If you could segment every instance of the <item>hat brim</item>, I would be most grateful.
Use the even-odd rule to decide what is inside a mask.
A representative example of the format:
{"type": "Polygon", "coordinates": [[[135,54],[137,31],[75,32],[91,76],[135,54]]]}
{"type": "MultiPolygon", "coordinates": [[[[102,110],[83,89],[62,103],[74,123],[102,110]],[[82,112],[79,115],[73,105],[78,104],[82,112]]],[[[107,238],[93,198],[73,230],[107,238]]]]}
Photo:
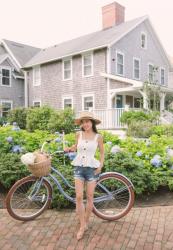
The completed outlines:
{"type": "Polygon", "coordinates": [[[95,121],[96,126],[97,125],[101,123],[102,122],[98,119],[91,117],[83,117],[75,119],[75,124],[77,125],[81,125],[82,120],[88,120],[86,119],[91,120],[95,121]]]}

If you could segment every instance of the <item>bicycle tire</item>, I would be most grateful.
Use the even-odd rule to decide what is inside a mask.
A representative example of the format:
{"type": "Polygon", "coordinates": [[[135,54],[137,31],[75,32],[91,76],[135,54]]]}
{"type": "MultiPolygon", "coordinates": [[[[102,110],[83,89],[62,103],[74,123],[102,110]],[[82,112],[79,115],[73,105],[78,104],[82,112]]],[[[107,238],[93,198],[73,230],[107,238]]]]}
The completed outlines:
{"type": "MultiPolygon", "coordinates": [[[[40,215],[50,206],[52,197],[52,190],[51,186],[48,181],[47,182],[44,178],[42,181],[42,185],[40,190],[38,191],[41,192],[42,190],[42,196],[42,197],[46,195],[44,194],[43,193],[43,186],[47,191],[47,195],[46,200],[43,206],[38,211],[33,214],[29,215],[25,214],[26,210],[27,211],[29,210],[16,209],[15,206],[18,206],[19,202],[17,204],[17,199],[26,199],[27,198],[27,202],[31,202],[29,199],[29,197],[26,197],[22,198],[23,196],[19,193],[20,189],[24,189],[24,186],[25,184],[28,189],[30,188],[29,183],[33,184],[37,182],[40,179],[34,176],[29,176],[24,178],[23,178],[15,183],[11,188],[8,193],[6,199],[6,207],[8,212],[14,219],[22,221],[29,221],[34,219],[40,215]],[[21,215],[19,210],[22,210],[24,214],[22,215],[21,215]],[[15,195],[19,197],[15,199],[15,195]],[[13,198],[14,200],[14,206],[13,203],[13,198]],[[19,190],[18,193],[17,194],[17,190],[19,190]],[[23,188],[22,186],[23,184],[23,188]],[[20,197],[21,196],[22,196],[21,198],[20,197]],[[16,204],[15,202],[16,200],[16,204]]],[[[36,206],[39,201],[40,203],[40,200],[36,201],[35,202],[36,206]]],[[[30,208],[30,210],[32,209],[34,208],[30,208]]]]}
{"type": "Polygon", "coordinates": [[[102,219],[111,221],[120,219],[122,217],[126,215],[130,210],[134,204],[134,197],[135,199],[134,190],[132,184],[127,178],[122,175],[120,175],[117,173],[109,173],[102,176],[101,176],[96,185],[96,186],[94,194],[94,198],[93,213],[97,216],[102,219]],[[122,203],[121,205],[120,198],[122,197],[124,203],[125,201],[125,196],[127,192],[127,199],[128,199],[125,205],[125,207],[121,208],[119,207],[123,205],[122,203]],[[117,190],[113,190],[112,192],[113,187],[110,185],[111,181],[116,183],[114,184],[116,188],[119,184],[119,191],[117,190]],[[109,195],[102,189],[106,188],[109,192],[110,190],[110,195],[109,195]],[[108,202],[112,202],[112,204],[108,204],[108,202]],[[113,193],[114,191],[115,195],[113,197],[113,193]],[[101,208],[101,203],[103,204],[101,208]],[[126,193],[124,192],[127,191],[126,193]]]}

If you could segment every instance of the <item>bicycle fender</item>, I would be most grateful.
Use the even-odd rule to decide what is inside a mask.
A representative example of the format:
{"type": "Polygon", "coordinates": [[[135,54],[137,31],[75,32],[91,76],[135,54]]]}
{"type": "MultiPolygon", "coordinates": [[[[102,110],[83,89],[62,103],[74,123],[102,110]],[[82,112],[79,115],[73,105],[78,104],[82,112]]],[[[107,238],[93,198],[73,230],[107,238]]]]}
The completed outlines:
{"type": "Polygon", "coordinates": [[[124,178],[125,179],[130,183],[134,190],[135,188],[133,184],[130,179],[129,179],[125,176],[124,175],[117,172],[104,172],[106,173],[102,173],[100,176],[100,177],[104,176],[108,174],[115,174],[119,176],[124,178]]]}

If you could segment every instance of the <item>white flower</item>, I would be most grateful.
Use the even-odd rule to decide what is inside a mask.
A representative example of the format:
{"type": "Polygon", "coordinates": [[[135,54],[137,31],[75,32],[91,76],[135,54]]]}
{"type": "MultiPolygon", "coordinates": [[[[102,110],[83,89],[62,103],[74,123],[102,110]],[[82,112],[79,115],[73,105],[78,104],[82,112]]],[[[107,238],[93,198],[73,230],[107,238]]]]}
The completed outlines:
{"type": "Polygon", "coordinates": [[[21,162],[26,165],[34,164],[34,163],[36,156],[32,153],[27,153],[21,156],[21,162]]]}

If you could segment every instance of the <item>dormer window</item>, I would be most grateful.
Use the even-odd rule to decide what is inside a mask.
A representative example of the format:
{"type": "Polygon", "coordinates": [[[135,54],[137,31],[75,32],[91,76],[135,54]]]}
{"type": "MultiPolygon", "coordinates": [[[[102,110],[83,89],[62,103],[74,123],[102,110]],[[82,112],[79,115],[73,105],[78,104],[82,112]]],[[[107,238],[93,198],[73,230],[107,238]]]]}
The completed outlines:
{"type": "Polygon", "coordinates": [[[146,49],[147,47],[147,37],[146,33],[142,32],[141,35],[141,48],[146,49]]]}

